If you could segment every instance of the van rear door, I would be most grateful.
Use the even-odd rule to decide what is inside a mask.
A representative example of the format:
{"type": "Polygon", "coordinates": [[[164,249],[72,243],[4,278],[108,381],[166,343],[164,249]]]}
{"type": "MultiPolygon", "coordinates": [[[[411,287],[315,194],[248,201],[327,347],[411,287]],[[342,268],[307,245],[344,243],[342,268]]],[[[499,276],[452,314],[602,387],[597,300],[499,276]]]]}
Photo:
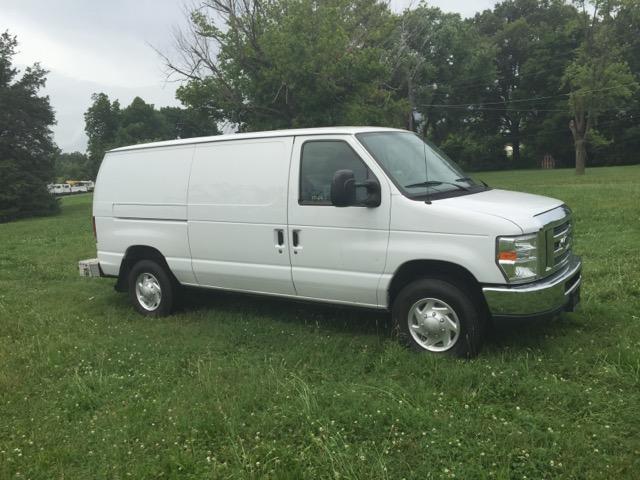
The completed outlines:
{"type": "Polygon", "coordinates": [[[193,160],[188,193],[188,226],[193,270],[199,285],[251,292],[294,295],[286,232],[287,184],[293,137],[252,139],[197,144],[193,160]]]}
{"type": "MultiPolygon", "coordinates": [[[[351,135],[321,135],[295,138],[289,182],[289,208],[288,212],[290,251],[293,280],[298,295],[303,297],[373,306],[386,305],[386,298],[377,298],[377,287],[384,270],[389,232],[390,206],[390,188],[383,172],[351,135]],[[334,207],[330,200],[330,186],[335,171],[346,169],[354,171],[356,182],[377,178],[381,187],[381,204],[374,208],[362,206],[334,207]]],[[[358,189],[358,195],[365,193],[363,189],[358,189]]]]}

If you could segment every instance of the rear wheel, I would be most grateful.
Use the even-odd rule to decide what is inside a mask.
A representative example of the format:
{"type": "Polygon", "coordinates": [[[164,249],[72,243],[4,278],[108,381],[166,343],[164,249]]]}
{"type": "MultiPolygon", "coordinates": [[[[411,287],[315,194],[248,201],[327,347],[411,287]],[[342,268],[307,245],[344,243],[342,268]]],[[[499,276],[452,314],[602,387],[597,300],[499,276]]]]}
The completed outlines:
{"type": "Polygon", "coordinates": [[[402,342],[417,351],[426,351],[437,354],[451,354],[458,357],[469,358],[477,355],[482,344],[484,331],[484,310],[474,302],[473,297],[462,289],[446,281],[437,279],[420,279],[409,284],[400,291],[393,304],[392,313],[402,342]]]}
{"type": "Polygon", "coordinates": [[[152,260],[140,260],[130,269],[128,281],[129,296],[134,306],[138,312],[146,316],[151,316],[158,317],[170,314],[173,306],[175,291],[175,287],[171,278],[164,268],[152,260]]]}

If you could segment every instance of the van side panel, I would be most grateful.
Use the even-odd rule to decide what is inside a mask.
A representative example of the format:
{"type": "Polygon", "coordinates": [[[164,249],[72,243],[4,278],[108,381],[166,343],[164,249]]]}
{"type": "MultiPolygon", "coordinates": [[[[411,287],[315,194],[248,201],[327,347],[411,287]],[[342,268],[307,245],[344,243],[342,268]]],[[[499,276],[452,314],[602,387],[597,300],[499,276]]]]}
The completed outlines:
{"type": "Polygon", "coordinates": [[[195,279],[192,271],[188,238],[187,217],[187,192],[194,145],[169,148],[157,148],[107,153],[103,162],[97,179],[94,197],[94,211],[98,241],[98,258],[105,274],[117,275],[126,250],[133,245],[143,245],[153,247],[162,253],[176,278],[182,283],[194,283],[195,279]]]}
{"type": "Polygon", "coordinates": [[[193,269],[199,284],[205,286],[266,293],[294,294],[286,233],[283,246],[278,246],[278,230],[286,231],[287,221],[287,186],[289,165],[293,141],[292,137],[200,144],[196,146],[190,182],[188,204],[188,220],[193,269]]]}

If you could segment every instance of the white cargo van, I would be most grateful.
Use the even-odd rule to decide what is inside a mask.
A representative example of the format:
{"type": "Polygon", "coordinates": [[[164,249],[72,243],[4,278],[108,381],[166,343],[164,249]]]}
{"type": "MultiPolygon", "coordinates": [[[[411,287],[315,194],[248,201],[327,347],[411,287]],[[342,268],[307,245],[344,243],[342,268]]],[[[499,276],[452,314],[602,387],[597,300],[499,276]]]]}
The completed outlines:
{"type": "Polygon", "coordinates": [[[55,195],[63,195],[71,193],[71,187],[67,184],[52,184],[47,188],[49,188],[49,192],[55,195]]]}
{"type": "Polygon", "coordinates": [[[415,349],[473,356],[481,345],[485,324],[488,318],[545,315],[573,309],[579,300],[581,261],[571,252],[572,226],[571,212],[560,200],[529,194],[493,189],[468,177],[444,154],[409,131],[371,127],[340,127],[237,134],[145,144],[115,149],[106,154],[96,181],[93,211],[100,274],[117,278],[117,290],[128,291],[136,310],[147,316],[167,315],[172,310],[178,286],[194,286],[390,310],[402,339],[415,349]]]}
{"type": "Polygon", "coordinates": [[[70,185],[70,192],[73,193],[84,193],[88,192],[88,190],[86,186],[79,184],[73,184],[75,185],[70,185]]]}
{"type": "Polygon", "coordinates": [[[93,181],[80,181],[77,183],[81,186],[85,188],[85,190],[83,191],[92,192],[94,189],[95,185],[93,181]]]}

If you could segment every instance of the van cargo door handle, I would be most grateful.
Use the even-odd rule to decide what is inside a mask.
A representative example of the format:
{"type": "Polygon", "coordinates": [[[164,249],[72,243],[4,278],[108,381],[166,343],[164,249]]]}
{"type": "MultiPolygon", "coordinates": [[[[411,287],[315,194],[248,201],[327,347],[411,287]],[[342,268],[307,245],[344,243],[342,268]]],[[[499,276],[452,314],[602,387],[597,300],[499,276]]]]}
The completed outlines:
{"type": "Polygon", "coordinates": [[[302,250],[302,246],[300,244],[300,230],[296,230],[298,229],[292,231],[292,242],[294,253],[295,254],[299,253],[297,252],[301,250],[302,250]]]}
{"type": "Polygon", "coordinates": [[[274,237],[275,247],[277,251],[278,249],[278,253],[283,253],[284,245],[284,230],[282,229],[274,229],[274,237]]]}

